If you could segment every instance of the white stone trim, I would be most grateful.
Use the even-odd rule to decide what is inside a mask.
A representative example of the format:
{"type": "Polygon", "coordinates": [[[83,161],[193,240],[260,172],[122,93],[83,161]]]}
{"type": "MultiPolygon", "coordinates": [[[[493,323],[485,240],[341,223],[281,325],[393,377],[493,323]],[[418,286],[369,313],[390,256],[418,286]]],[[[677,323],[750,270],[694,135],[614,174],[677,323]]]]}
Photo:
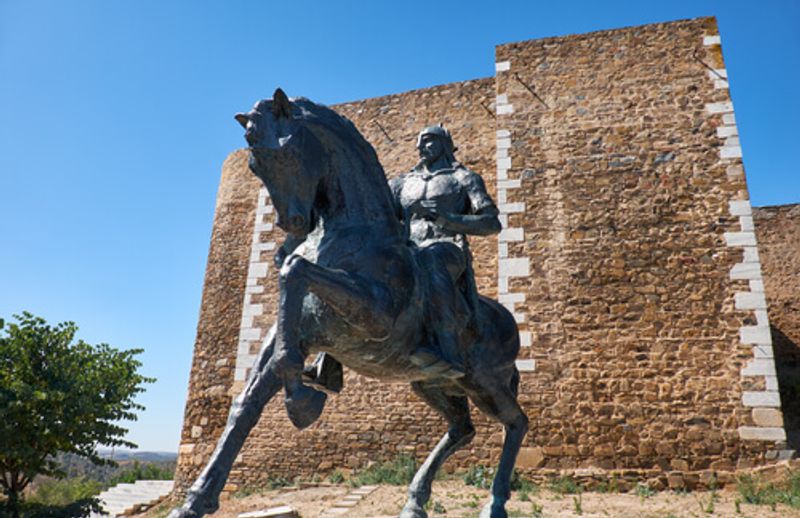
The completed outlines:
{"type": "MultiPolygon", "coordinates": [[[[520,346],[524,348],[531,348],[532,332],[525,330],[527,318],[526,296],[524,292],[509,292],[509,282],[510,278],[528,277],[530,273],[530,259],[526,257],[509,257],[509,243],[519,243],[525,240],[524,228],[518,227],[508,227],[509,215],[522,213],[526,211],[525,203],[510,201],[515,190],[520,189],[522,184],[520,179],[509,178],[508,173],[512,167],[513,157],[513,141],[510,129],[500,127],[496,131],[497,201],[499,213],[498,218],[503,228],[498,237],[498,299],[512,314],[518,325],[522,328],[519,332],[520,346]]],[[[514,114],[514,106],[510,104],[507,92],[496,95],[496,112],[498,116],[514,114]]],[[[536,363],[534,359],[521,359],[516,361],[519,372],[534,372],[536,363]]],[[[496,62],[496,71],[500,73],[510,71],[510,62],[496,62]]],[[[502,119],[498,118],[498,125],[502,127],[502,119]]]]}
{"type": "Polygon", "coordinates": [[[535,359],[518,359],[515,363],[519,372],[535,372],[535,359]]]}
{"type": "MultiPolygon", "coordinates": [[[[776,409],[769,412],[780,412],[780,401],[766,300],[752,214],[752,208],[749,200],[733,199],[729,201],[729,214],[739,220],[739,231],[723,233],[726,246],[742,249],[742,260],[730,269],[730,279],[734,281],[748,280],[748,290],[734,293],[734,307],[741,312],[751,312],[756,317],[757,325],[742,325],[739,330],[740,345],[752,349],[754,357],[742,366],[740,373],[742,379],[749,377],[764,378],[766,389],[759,391],[742,391],[742,405],[753,409],[753,422],[757,424],[756,414],[767,409],[776,409]]],[[[721,118],[722,125],[717,127],[716,136],[723,142],[718,151],[720,162],[729,171],[734,167],[741,174],[742,150],[732,102],[728,101],[705,104],[706,112],[711,116],[721,118]]],[[[772,441],[778,443],[786,441],[786,434],[783,427],[765,426],[740,426],[738,432],[741,440],[772,441]]],[[[707,70],[707,76],[716,89],[728,89],[728,71],[723,69],[707,70]]],[[[702,39],[705,46],[720,45],[720,35],[707,35],[702,39]]]]}
{"type": "Polygon", "coordinates": [[[263,314],[265,309],[263,304],[252,303],[252,295],[264,293],[264,287],[260,285],[260,281],[266,277],[271,267],[271,259],[262,257],[262,252],[274,251],[276,247],[276,242],[262,240],[263,234],[273,230],[273,224],[266,221],[268,215],[273,213],[274,209],[270,203],[267,190],[263,187],[259,191],[256,209],[255,220],[243,303],[235,368],[234,373],[234,381],[245,381],[248,370],[252,367],[256,357],[250,353],[253,343],[262,340],[265,333],[264,329],[254,323],[255,317],[263,314]]]}

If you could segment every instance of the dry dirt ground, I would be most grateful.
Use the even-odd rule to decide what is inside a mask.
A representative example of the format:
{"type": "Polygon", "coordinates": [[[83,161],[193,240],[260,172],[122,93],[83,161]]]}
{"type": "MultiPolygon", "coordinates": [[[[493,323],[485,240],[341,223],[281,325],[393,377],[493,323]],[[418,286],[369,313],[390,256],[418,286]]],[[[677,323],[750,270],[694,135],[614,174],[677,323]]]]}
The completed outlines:
{"type": "MultiPolygon", "coordinates": [[[[800,517],[800,511],[781,504],[773,510],[770,506],[745,504],[736,504],[739,493],[734,489],[715,492],[699,491],[689,493],[661,492],[645,497],[630,493],[609,493],[587,492],[580,495],[560,494],[541,488],[537,492],[528,494],[527,501],[520,500],[520,493],[514,493],[507,507],[510,517],[560,517],[665,518],[705,517],[756,518],[779,518],[800,517]]],[[[297,510],[302,518],[319,518],[351,490],[346,484],[302,489],[285,488],[226,500],[212,518],[235,518],[241,513],[289,504],[297,510]]],[[[477,517],[481,506],[488,501],[489,492],[469,486],[458,480],[435,481],[431,507],[428,511],[430,517],[477,517]]],[[[383,518],[396,517],[405,501],[406,488],[398,486],[381,486],[342,516],[350,518],[383,518]]],[[[159,518],[166,515],[167,507],[161,506],[145,514],[146,518],[159,518]]]]}

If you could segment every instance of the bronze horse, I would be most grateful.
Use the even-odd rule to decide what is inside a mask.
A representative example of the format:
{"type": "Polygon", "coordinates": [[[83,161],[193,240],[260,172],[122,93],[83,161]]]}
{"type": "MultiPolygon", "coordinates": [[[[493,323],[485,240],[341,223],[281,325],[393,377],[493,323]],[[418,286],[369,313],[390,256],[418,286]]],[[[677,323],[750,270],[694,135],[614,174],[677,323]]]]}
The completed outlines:
{"type": "Polygon", "coordinates": [[[425,507],[436,471],[451,454],[471,441],[475,431],[470,419],[469,400],[505,427],[505,439],[500,461],[492,486],[492,498],[480,515],[486,518],[506,517],[505,504],[510,497],[510,481],[517,454],[528,427],[528,419],[516,401],[519,376],[515,363],[520,341],[514,317],[499,303],[481,296],[473,326],[461,334],[465,375],[458,378],[439,376],[416,366],[408,357],[419,345],[428,342],[431,323],[425,321],[426,292],[430,289],[428,265],[421,263],[416,246],[408,241],[407,229],[398,218],[390,188],[374,150],[350,121],[328,108],[302,98],[289,99],[278,89],[271,100],[262,100],[248,113],[235,116],[246,129],[245,137],[251,150],[249,167],[266,185],[277,214],[277,225],[288,233],[279,275],[280,296],[277,322],[269,332],[244,389],[233,403],[225,429],[207,466],[188,492],[184,505],[170,513],[170,518],[198,517],[214,512],[232,464],[265,405],[283,386],[289,418],[300,429],[312,424],[323,410],[326,394],[303,383],[304,359],[311,353],[327,352],[358,373],[381,380],[409,382],[414,392],[449,421],[448,430],[414,476],[401,518],[426,517],[425,507]]]}

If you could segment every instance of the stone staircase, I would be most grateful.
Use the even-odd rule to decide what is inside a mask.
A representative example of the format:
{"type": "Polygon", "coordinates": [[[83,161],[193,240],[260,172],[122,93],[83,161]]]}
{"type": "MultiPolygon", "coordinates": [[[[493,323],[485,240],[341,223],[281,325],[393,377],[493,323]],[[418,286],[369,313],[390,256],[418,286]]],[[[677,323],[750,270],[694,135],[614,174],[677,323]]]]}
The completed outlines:
{"type": "Polygon", "coordinates": [[[107,516],[115,517],[126,514],[138,507],[152,505],[168,495],[172,491],[173,481],[153,480],[149,481],[141,480],[134,483],[121,483],[99,494],[98,497],[105,511],[105,514],[92,513],[91,518],[101,518],[107,516]]]}

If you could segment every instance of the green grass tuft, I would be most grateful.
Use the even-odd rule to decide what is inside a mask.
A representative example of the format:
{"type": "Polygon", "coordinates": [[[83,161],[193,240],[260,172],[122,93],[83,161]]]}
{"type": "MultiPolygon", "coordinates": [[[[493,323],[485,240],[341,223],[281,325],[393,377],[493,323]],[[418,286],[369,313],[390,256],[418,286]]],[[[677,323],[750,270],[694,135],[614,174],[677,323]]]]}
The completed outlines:
{"type": "Polygon", "coordinates": [[[393,460],[381,463],[376,463],[356,473],[350,478],[349,482],[351,486],[358,487],[364,485],[389,484],[390,485],[406,485],[410,483],[417,469],[417,464],[415,459],[406,455],[402,455],[393,460]]]}

